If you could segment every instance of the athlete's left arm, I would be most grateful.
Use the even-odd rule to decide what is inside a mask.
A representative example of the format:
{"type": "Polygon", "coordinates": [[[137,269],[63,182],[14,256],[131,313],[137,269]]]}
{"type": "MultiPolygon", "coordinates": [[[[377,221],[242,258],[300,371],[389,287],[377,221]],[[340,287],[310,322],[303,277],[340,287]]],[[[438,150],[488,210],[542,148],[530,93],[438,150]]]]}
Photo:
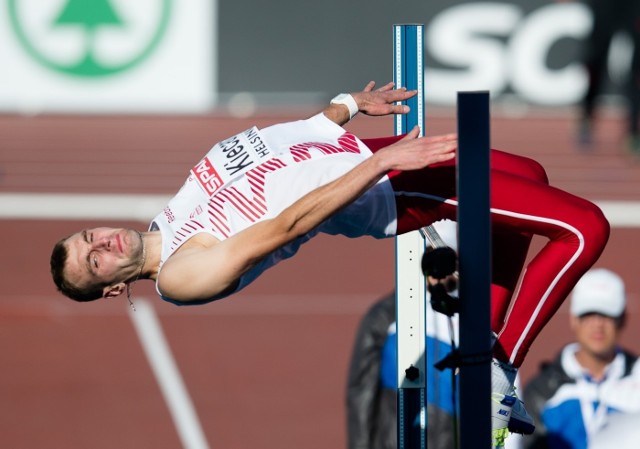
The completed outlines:
{"type": "MultiPolygon", "coordinates": [[[[404,114],[408,113],[410,108],[408,106],[395,104],[397,102],[406,100],[416,95],[417,91],[413,90],[410,91],[405,88],[394,89],[395,86],[393,82],[387,84],[374,91],[375,81],[370,81],[361,92],[350,93],[358,106],[359,112],[371,116],[381,116],[393,114],[404,114]]],[[[340,104],[331,104],[322,111],[326,117],[341,126],[347,123],[350,119],[349,110],[347,106],[340,104]]]]}

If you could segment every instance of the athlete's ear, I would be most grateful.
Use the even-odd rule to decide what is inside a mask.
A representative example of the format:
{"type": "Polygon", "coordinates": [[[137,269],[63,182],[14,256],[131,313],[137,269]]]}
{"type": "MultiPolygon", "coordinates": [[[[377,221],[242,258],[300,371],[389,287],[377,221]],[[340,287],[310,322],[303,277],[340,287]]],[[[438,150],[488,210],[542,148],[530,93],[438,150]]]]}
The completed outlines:
{"type": "Polygon", "coordinates": [[[120,295],[125,292],[126,288],[126,284],[124,283],[119,283],[114,285],[105,287],[103,291],[103,298],[114,298],[120,295]]]}

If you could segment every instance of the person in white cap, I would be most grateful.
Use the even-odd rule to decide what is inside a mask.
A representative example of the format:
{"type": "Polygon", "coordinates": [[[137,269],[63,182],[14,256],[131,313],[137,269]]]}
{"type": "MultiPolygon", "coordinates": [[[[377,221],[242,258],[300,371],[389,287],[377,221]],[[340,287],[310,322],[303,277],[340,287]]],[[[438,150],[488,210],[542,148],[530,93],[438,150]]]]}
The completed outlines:
{"type": "Polygon", "coordinates": [[[626,294],[623,280],[616,274],[606,269],[599,268],[588,271],[574,287],[570,307],[570,326],[575,335],[576,341],[565,346],[553,362],[543,364],[541,372],[528,383],[524,391],[524,398],[528,409],[536,421],[536,428],[533,434],[523,438],[524,449],[587,449],[596,434],[607,426],[610,417],[617,413],[633,413],[640,410],[640,366],[637,356],[619,346],[619,339],[625,323],[626,294]]]}

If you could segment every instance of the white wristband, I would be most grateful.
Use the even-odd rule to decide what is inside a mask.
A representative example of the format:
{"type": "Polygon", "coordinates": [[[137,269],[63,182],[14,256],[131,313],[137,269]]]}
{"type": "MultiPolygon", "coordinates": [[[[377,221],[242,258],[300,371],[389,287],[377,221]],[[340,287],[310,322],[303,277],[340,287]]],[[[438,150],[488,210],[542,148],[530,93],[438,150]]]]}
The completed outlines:
{"type": "Polygon", "coordinates": [[[359,112],[359,108],[353,96],[347,93],[341,93],[332,99],[330,103],[333,104],[341,104],[347,106],[349,113],[349,118],[351,119],[359,112]]]}

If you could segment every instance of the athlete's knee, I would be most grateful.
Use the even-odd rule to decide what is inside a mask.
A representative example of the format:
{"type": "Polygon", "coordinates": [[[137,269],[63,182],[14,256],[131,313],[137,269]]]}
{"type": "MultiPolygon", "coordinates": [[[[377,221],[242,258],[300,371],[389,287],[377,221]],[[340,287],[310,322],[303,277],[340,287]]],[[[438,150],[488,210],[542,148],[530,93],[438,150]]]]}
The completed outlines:
{"type": "Polygon", "coordinates": [[[581,209],[581,220],[580,218],[581,230],[585,240],[585,244],[587,251],[592,251],[598,255],[602,252],[609,238],[610,232],[610,224],[603,212],[598,206],[585,200],[585,205],[581,209]]]}
{"type": "Polygon", "coordinates": [[[549,181],[547,173],[544,167],[538,162],[532,159],[528,158],[523,158],[526,159],[531,178],[537,181],[545,184],[549,184],[549,181]]]}
{"type": "Polygon", "coordinates": [[[523,156],[519,156],[519,160],[521,168],[518,174],[523,177],[539,182],[546,184],[549,184],[548,176],[544,167],[540,163],[533,159],[523,156]]]}
{"type": "Polygon", "coordinates": [[[527,157],[493,149],[491,154],[492,160],[492,169],[497,170],[545,184],[549,183],[547,174],[545,169],[539,162],[527,157]]]}

